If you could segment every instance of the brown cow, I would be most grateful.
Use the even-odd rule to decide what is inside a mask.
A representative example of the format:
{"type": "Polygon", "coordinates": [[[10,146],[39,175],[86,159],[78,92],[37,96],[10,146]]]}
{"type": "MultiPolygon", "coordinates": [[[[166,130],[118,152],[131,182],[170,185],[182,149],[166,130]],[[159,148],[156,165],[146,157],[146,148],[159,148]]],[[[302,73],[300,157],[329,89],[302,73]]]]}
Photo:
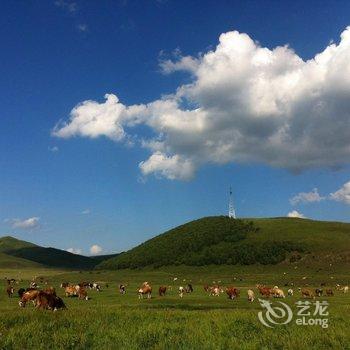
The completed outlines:
{"type": "Polygon", "coordinates": [[[138,290],[139,299],[143,299],[143,295],[147,295],[147,298],[150,299],[151,297],[152,292],[152,288],[149,284],[148,282],[144,282],[140,288],[138,290]]]}
{"type": "Polygon", "coordinates": [[[313,291],[311,289],[305,288],[299,288],[299,290],[301,293],[302,297],[307,298],[311,298],[315,299],[315,295],[313,291]]]}
{"type": "Polygon", "coordinates": [[[86,289],[82,288],[81,287],[78,291],[78,298],[82,300],[89,300],[86,289]]]}
{"type": "Polygon", "coordinates": [[[13,293],[14,293],[14,289],[13,286],[9,285],[6,290],[8,297],[12,297],[13,293]]]}
{"type": "Polygon", "coordinates": [[[240,292],[237,288],[233,287],[227,287],[226,290],[226,294],[227,294],[229,299],[233,300],[235,298],[239,296],[240,292]]]}
{"type": "Polygon", "coordinates": [[[203,286],[203,287],[205,291],[205,292],[209,292],[210,287],[208,287],[210,286],[206,284],[206,285],[203,286]]]}
{"type": "Polygon", "coordinates": [[[160,286],[159,289],[159,296],[165,296],[167,288],[166,286],[160,286]]]}
{"type": "Polygon", "coordinates": [[[23,293],[20,301],[19,302],[19,306],[21,307],[25,307],[25,306],[28,301],[32,301],[35,307],[36,303],[36,299],[39,293],[39,291],[37,290],[30,290],[23,293]]]}
{"type": "Polygon", "coordinates": [[[262,285],[258,285],[256,286],[259,291],[260,295],[266,297],[270,297],[271,293],[271,287],[267,287],[262,285]]]}
{"type": "Polygon", "coordinates": [[[49,310],[56,311],[59,309],[65,309],[66,307],[62,299],[51,293],[47,293],[41,290],[38,294],[36,301],[37,301],[36,306],[38,308],[46,309],[49,310]]]}
{"type": "Polygon", "coordinates": [[[326,295],[329,296],[334,296],[333,290],[331,289],[326,289],[326,295]]]}
{"type": "Polygon", "coordinates": [[[65,289],[65,293],[66,297],[70,297],[77,296],[78,291],[80,288],[77,289],[76,286],[67,286],[65,289]]]}

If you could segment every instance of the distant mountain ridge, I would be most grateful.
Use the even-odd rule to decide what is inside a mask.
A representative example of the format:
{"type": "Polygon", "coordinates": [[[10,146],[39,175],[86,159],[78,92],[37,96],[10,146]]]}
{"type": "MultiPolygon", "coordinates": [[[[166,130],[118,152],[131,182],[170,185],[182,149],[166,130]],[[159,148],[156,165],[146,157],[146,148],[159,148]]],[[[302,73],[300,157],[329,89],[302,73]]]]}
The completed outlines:
{"type": "MultiPolygon", "coordinates": [[[[89,257],[71,253],[63,250],[49,247],[48,248],[39,246],[32,243],[17,239],[10,236],[0,237],[0,267],[46,267],[70,269],[85,270],[93,269],[97,264],[104,260],[103,258],[95,257],[89,257]]],[[[105,257],[108,258],[112,257],[115,255],[110,255],[105,257]]]]}

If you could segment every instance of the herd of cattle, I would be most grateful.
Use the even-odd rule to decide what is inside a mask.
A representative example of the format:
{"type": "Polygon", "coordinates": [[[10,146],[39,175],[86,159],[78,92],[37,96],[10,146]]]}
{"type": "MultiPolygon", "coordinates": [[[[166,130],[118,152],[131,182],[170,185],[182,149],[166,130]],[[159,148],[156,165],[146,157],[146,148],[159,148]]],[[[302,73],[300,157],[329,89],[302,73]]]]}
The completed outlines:
{"type": "MultiPolygon", "coordinates": [[[[36,282],[32,281],[27,289],[19,288],[17,292],[20,299],[19,304],[20,307],[25,307],[28,302],[32,302],[36,308],[57,311],[55,310],[67,308],[61,297],[57,296],[55,288],[49,287],[42,289],[38,286],[36,282]]],[[[81,300],[89,300],[88,294],[88,290],[102,291],[99,283],[82,282],[77,284],[71,284],[67,282],[63,282],[60,286],[64,291],[65,297],[76,297],[81,300]]],[[[229,299],[234,299],[240,296],[240,289],[231,286],[225,288],[215,283],[212,285],[204,285],[204,291],[210,296],[218,296],[221,294],[226,293],[229,299]]],[[[316,289],[308,288],[297,288],[302,298],[313,298],[325,295],[328,297],[335,295],[333,289],[329,288],[322,289],[325,285],[321,283],[321,287],[316,289]]],[[[271,287],[259,284],[256,287],[258,294],[262,297],[286,298],[286,295],[283,290],[277,286],[271,287]]],[[[152,285],[148,282],[144,282],[137,291],[139,299],[146,297],[149,299],[152,298],[152,285]]],[[[180,298],[183,298],[184,295],[195,291],[190,283],[185,286],[179,286],[177,290],[180,298]]],[[[15,292],[14,284],[19,283],[13,279],[6,279],[7,283],[6,294],[11,298],[15,292]]],[[[158,293],[160,297],[164,297],[168,291],[172,291],[173,287],[163,285],[158,288],[158,293]]],[[[247,290],[247,300],[252,303],[255,299],[255,294],[252,288],[247,290]]],[[[335,289],[343,293],[349,293],[349,286],[342,286],[337,284],[335,289]]],[[[127,293],[127,286],[123,284],[119,284],[119,293],[123,295],[127,293]]],[[[287,296],[294,296],[294,290],[290,287],[287,291],[287,296]]],[[[109,288],[109,284],[105,284],[105,288],[109,288]]]]}

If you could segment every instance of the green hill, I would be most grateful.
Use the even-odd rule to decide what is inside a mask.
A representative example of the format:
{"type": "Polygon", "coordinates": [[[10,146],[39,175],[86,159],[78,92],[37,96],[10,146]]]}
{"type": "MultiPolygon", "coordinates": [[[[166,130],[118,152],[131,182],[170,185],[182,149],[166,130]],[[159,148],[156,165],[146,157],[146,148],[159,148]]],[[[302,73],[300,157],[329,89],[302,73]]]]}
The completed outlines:
{"type": "Polygon", "coordinates": [[[151,239],[132,249],[113,258],[101,262],[96,268],[103,269],[138,268],[148,266],[158,267],[169,265],[187,265],[198,266],[214,264],[242,264],[246,265],[257,264],[275,264],[285,262],[291,263],[300,260],[313,264],[335,262],[350,262],[350,224],[333,222],[325,222],[302,219],[287,218],[255,219],[236,220],[223,216],[219,217],[208,217],[193,221],[175,228],[151,239]]]}
{"type": "Polygon", "coordinates": [[[49,248],[41,247],[31,243],[8,236],[0,238],[0,252],[4,255],[0,262],[0,267],[9,267],[10,262],[13,261],[13,264],[19,264],[28,265],[28,267],[39,266],[73,269],[93,269],[101,260],[95,259],[88,257],[70,253],[66,251],[53,248],[49,248]]]}
{"type": "Polygon", "coordinates": [[[24,259],[16,257],[2,253],[0,253],[0,268],[14,268],[18,269],[25,268],[37,268],[44,267],[38,263],[24,259]]]}

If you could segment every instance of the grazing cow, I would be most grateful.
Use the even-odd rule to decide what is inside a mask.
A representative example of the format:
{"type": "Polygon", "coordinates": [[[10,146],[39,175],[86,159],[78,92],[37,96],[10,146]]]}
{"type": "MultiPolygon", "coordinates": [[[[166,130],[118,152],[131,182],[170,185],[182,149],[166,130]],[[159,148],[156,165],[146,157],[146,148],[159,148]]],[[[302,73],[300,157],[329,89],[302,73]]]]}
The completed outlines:
{"type": "Polygon", "coordinates": [[[192,284],[187,284],[186,289],[185,287],[186,293],[192,293],[193,292],[193,288],[192,284]]]}
{"type": "Polygon", "coordinates": [[[14,289],[13,286],[10,285],[8,286],[6,291],[9,298],[12,297],[13,293],[14,293],[14,289]]]}
{"type": "Polygon", "coordinates": [[[271,293],[271,289],[272,288],[268,287],[262,285],[258,285],[256,286],[259,291],[259,294],[260,292],[261,296],[266,297],[270,297],[271,293]]]}
{"type": "Polygon", "coordinates": [[[37,296],[37,298],[36,307],[48,310],[56,311],[59,309],[66,309],[66,307],[62,299],[51,293],[48,293],[44,291],[40,291],[37,296]]]}
{"type": "Polygon", "coordinates": [[[184,293],[185,293],[185,288],[181,286],[179,288],[179,294],[180,298],[182,298],[184,293]]]}
{"type": "Polygon", "coordinates": [[[120,294],[126,294],[126,286],[122,284],[119,285],[119,290],[120,294]]]}
{"type": "Polygon", "coordinates": [[[19,304],[20,307],[25,307],[25,306],[28,301],[32,301],[35,307],[36,303],[36,299],[39,293],[39,291],[37,290],[30,290],[25,292],[24,292],[21,297],[19,304]]]}
{"type": "Polygon", "coordinates": [[[29,286],[29,288],[33,288],[34,289],[38,288],[38,286],[36,282],[32,281],[29,286]]]}
{"type": "Polygon", "coordinates": [[[86,289],[84,288],[80,288],[78,292],[77,293],[79,299],[82,300],[89,300],[86,289]]]}
{"type": "Polygon", "coordinates": [[[288,292],[288,296],[293,296],[294,292],[293,289],[289,288],[291,289],[288,289],[287,294],[288,292]]]}
{"type": "Polygon", "coordinates": [[[326,289],[326,295],[329,296],[334,296],[333,290],[331,289],[326,289]]]}
{"type": "Polygon", "coordinates": [[[165,296],[167,288],[166,286],[160,286],[159,289],[159,296],[165,296]]]}
{"type": "Polygon", "coordinates": [[[285,298],[285,295],[282,289],[274,287],[271,291],[271,292],[273,296],[273,297],[278,298],[285,298]]]}
{"type": "Polygon", "coordinates": [[[144,282],[138,290],[139,299],[143,299],[143,296],[146,295],[149,300],[151,297],[152,292],[152,288],[148,282],[144,282]]]}
{"type": "Polygon", "coordinates": [[[204,290],[206,291],[204,292],[209,292],[210,289],[209,284],[208,286],[207,284],[203,286],[204,290]]]}
{"type": "Polygon", "coordinates": [[[79,286],[67,286],[65,289],[65,293],[66,297],[72,297],[77,296],[78,293],[80,289],[80,288],[81,287],[77,288],[79,286]]]}
{"type": "Polygon", "coordinates": [[[321,297],[323,293],[323,289],[319,288],[315,289],[315,292],[316,296],[321,297]]]}
{"type": "Polygon", "coordinates": [[[248,289],[247,293],[248,297],[248,301],[253,302],[255,298],[255,295],[253,290],[249,289],[248,289]]]}
{"type": "Polygon", "coordinates": [[[337,290],[342,291],[344,292],[342,293],[348,293],[349,291],[349,286],[342,286],[339,284],[337,284],[336,287],[337,290]]]}
{"type": "Polygon", "coordinates": [[[311,298],[315,299],[315,295],[313,291],[307,288],[299,288],[299,292],[300,291],[303,298],[311,298]]]}
{"type": "Polygon", "coordinates": [[[98,283],[94,282],[92,285],[92,289],[94,289],[99,292],[100,290],[101,292],[101,287],[98,283]]]}
{"type": "Polygon", "coordinates": [[[210,296],[219,296],[220,294],[221,289],[220,288],[219,286],[213,286],[209,288],[210,296]]]}
{"type": "Polygon", "coordinates": [[[226,294],[227,294],[229,299],[233,300],[234,298],[238,297],[240,293],[238,289],[234,287],[227,287],[226,290],[226,294]]]}

